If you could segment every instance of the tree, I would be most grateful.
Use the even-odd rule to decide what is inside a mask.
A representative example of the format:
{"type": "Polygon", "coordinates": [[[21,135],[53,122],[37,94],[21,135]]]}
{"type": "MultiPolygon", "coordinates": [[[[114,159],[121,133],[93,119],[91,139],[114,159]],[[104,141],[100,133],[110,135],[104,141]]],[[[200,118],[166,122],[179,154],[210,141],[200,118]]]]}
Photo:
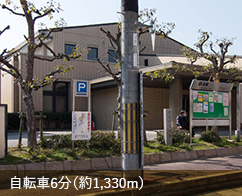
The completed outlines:
{"type": "MultiPolygon", "coordinates": [[[[236,55],[235,55],[231,57],[226,57],[227,52],[228,54],[228,49],[233,43],[234,38],[230,40],[226,38],[222,39],[217,39],[215,43],[215,44],[211,41],[209,44],[209,40],[212,34],[211,32],[207,32],[199,30],[200,35],[198,41],[195,45],[199,52],[193,51],[186,47],[185,46],[183,50],[184,54],[191,63],[192,64],[197,61],[198,58],[204,58],[210,62],[207,66],[204,67],[204,70],[209,73],[211,73],[210,75],[209,82],[212,78],[214,82],[220,82],[220,81],[222,74],[224,74],[228,75],[229,72],[233,74],[237,80],[241,77],[241,76],[239,68],[233,67],[231,69],[231,67],[226,70],[226,66],[230,63],[235,64],[236,59],[236,55]],[[204,47],[205,47],[208,46],[209,48],[209,52],[205,52],[204,47]],[[215,49],[216,45],[220,51],[216,51],[215,49]]],[[[214,125],[213,130],[217,136],[219,136],[218,127],[214,125]]]]}
{"type": "Polygon", "coordinates": [[[163,70],[158,69],[153,72],[147,73],[152,79],[156,78],[163,79],[167,82],[171,82],[175,77],[175,75],[183,71],[193,72],[192,73],[196,79],[197,78],[205,74],[210,74],[209,81],[220,82],[221,76],[224,75],[228,75],[232,76],[234,80],[240,80],[242,75],[241,74],[242,72],[240,68],[235,66],[236,60],[236,55],[230,56],[227,55],[229,47],[233,45],[234,39],[229,39],[225,38],[221,39],[218,39],[214,42],[210,41],[212,33],[199,30],[200,35],[198,39],[198,42],[194,44],[198,51],[197,51],[186,46],[184,46],[182,50],[183,54],[187,59],[189,63],[186,64],[182,63],[175,62],[174,66],[170,69],[161,69],[163,70]],[[199,59],[207,59],[207,64],[202,66],[203,67],[198,67],[193,64],[199,59]],[[215,51],[217,47],[218,51],[215,51]]]}
{"type": "MultiPolygon", "coordinates": [[[[36,134],[35,123],[35,113],[33,100],[32,93],[33,90],[37,90],[57,80],[58,79],[54,76],[59,73],[65,73],[71,70],[73,67],[58,66],[51,72],[47,74],[41,79],[35,78],[34,75],[34,63],[35,59],[50,61],[54,61],[56,59],[62,59],[79,58],[80,54],[76,53],[71,55],[59,54],[61,53],[56,54],[45,42],[53,32],[62,30],[59,26],[64,24],[63,19],[56,23],[57,28],[51,29],[47,29],[39,32],[39,34],[35,37],[35,26],[36,22],[45,17],[53,18],[53,13],[61,11],[60,5],[53,0],[48,1],[44,7],[37,8],[34,3],[26,0],[20,0],[20,7],[19,7],[9,0],[6,0],[6,4],[1,4],[2,8],[7,10],[14,15],[22,17],[26,19],[28,31],[28,35],[24,36],[26,40],[27,53],[26,66],[27,73],[23,73],[11,63],[10,58],[19,52],[23,48],[9,50],[5,49],[0,55],[0,70],[9,74],[13,76],[16,83],[21,86],[24,102],[26,106],[27,131],[28,133],[28,146],[34,149],[37,148],[36,134]],[[35,53],[36,49],[40,48],[44,47],[52,53],[52,58],[47,58],[36,56],[35,53]],[[19,9],[23,11],[18,12],[19,9]]],[[[10,28],[10,26],[6,26],[0,33],[0,35],[10,28]]]]}
{"type": "Polygon", "coordinates": [[[233,45],[233,43],[234,39],[226,39],[228,38],[221,39],[217,39],[215,43],[211,41],[209,42],[210,39],[212,34],[211,32],[207,32],[199,30],[200,35],[198,41],[195,45],[199,52],[193,50],[187,47],[183,47],[183,53],[191,64],[195,63],[199,58],[203,58],[209,61],[208,65],[203,68],[204,71],[199,74],[207,73],[211,73],[209,80],[211,80],[211,79],[215,82],[220,82],[220,81],[222,74],[226,74],[234,72],[234,76],[239,76],[239,70],[234,67],[225,67],[230,63],[235,64],[236,60],[236,55],[230,56],[226,56],[228,52],[229,47],[233,45]],[[207,52],[205,51],[205,47],[209,47],[209,51],[207,52]],[[220,50],[218,51],[215,50],[216,46],[220,50]]]}
{"type": "MultiPolygon", "coordinates": [[[[117,119],[120,119],[120,103],[121,81],[121,65],[122,67],[121,60],[121,25],[119,22],[118,27],[118,29],[116,35],[112,35],[110,32],[105,30],[101,28],[100,30],[107,36],[110,42],[112,47],[115,51],[116,52],[116,56],[114,56],[108,52],[108,53],[116,62],[116,69],[112,69],[109,64],[105,64],[100,61],[100,59],[96,59],[106,73],[109,75],[117,82],[119,91],[118,92],[118,107],[114,113],[114,114],[118,114],[119,118],[117,119]]],[[[175,27],[175,23],[170,23],[156,24],[156,20],[157,20],[155,16],[156,12],[156,9],[145,9],[141,11],[138,17],[139,19],[138,38],[139,38],[144,34],[150,32],[151,28],[155,29],[155,34],[161,37],[162,38],[166,38],[172,31],[175,27]],[[155,22],[155,25],[146,25],[146,23],[154,24],[155,22]]],[[[145,49],[145,47],[144,47],[140,49],[139,53],[142,53],[145,49]]],[[[147,139],[146,141],[146,136],[144,133],[145,142],[146,145],[147,139]]],[[[139,44],[141,42],[140,39],[139,40],[139,44]]]]}

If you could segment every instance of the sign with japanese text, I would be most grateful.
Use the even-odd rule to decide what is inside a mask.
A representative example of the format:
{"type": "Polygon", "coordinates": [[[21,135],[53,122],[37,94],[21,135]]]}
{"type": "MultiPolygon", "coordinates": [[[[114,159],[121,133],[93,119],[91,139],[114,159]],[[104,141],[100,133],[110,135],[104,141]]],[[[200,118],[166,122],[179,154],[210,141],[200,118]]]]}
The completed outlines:
{"type": "Polygon", "coordinates": [[[90,140],[91,138],[91,112],[87,112],[73,111],[72,114],[72,140],[90,140]]]}

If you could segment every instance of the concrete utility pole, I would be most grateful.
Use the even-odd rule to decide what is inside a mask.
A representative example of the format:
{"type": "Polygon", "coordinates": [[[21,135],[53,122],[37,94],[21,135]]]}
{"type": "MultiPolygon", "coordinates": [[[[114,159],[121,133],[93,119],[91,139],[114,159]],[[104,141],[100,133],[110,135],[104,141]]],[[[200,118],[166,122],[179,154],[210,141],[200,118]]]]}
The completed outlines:
{"type": "Polygon", "coordinates": [[[141,145],[140,122],[140,99],[139,76],[139,65],[138,58],[139,60],[138,47],[139,44],[138,39],[138,0],[122,0],[122,26],[121,49],[122,58],[121,79],[121,139],[122,161],[123,177],[129,178],[134,178],[142,175],[141,152],[141,145]]]}

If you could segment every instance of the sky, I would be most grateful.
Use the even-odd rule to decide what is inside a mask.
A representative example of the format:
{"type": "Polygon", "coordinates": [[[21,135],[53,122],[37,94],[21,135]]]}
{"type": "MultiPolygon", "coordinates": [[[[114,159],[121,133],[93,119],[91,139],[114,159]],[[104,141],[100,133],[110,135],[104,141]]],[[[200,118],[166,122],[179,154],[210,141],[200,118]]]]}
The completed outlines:
{"type": "MultiPolygon", "coordinates": [[[[171,22],[175,23],[176,27],[170,35],[172,38],[190,47],[194,48],[194,44],[198,41],[198,31],[199,29],[213,33],[212,40],[215,40],[221,38],[235,38],[232,45],[229,49],[229,54],[232,55],[236,54],[242,56],[242,0],[157,0],[139,0],[139,10],[143,10],[145,8],[156,8],[157,12],[157,19],[158,23],[167,22],[171,22]]],[[[64,18],[67,23],[67,26],[72,26],[116,22],[120,20],[121,2],[121,0],[59,0],[55,0],[60,2],[63,11],[54,15],[54,19],[64,18]]],[[[23,35],[27,33],[26,20],[22,17],[9,14],[9,11],[0,9],[0,30],[2,30],[8,25],[10,25],[10,29],[0,36],[0,53],[4,48],[11,49],[16,46],[24,40],[23,35]]],[[[40,21],[46,23],[50,27],[54,27],[54,20],[49,20],[48,19],[40,21]]],[[[31,0],[36,4],[40,4],[42,5],[48,0],[31,0]]],[[[0,0],[0,5],[6,1],[4,0],[0,0]]],[[[18,3],[18,0],[11,0],[14,2],[18,3]]],[[[36,25],[36,32],[38,29],[39,25],[36,25]]]]}

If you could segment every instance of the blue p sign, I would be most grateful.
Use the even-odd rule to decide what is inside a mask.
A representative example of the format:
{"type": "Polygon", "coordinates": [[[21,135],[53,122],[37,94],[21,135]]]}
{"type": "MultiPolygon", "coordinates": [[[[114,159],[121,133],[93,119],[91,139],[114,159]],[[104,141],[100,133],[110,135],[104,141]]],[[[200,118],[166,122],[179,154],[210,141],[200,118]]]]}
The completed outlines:
{"type": "Polygon", "coordinates": [[[77,81],[77,92],[76,90],[78,96],[79,95],[87,95],[87,88],[88,90],[87,86],[87,82],[83,81],[77,81]]]}

